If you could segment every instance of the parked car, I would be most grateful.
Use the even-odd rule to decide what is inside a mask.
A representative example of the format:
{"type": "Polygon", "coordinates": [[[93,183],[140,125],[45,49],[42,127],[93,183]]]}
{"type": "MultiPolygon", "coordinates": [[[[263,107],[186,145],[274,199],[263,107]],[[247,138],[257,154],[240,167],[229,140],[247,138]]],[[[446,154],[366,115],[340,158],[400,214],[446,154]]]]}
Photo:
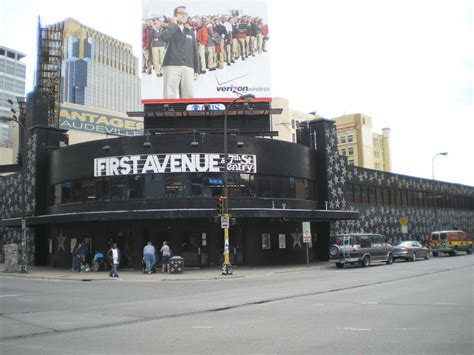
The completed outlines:
{"type": "Polygon", "coordinates": [[[337,268],[342,268],[347,264],[353,265],[358,264],[367,267],[374,262],[384,262],[387,264],[393,264],[393,249],[391,244],[387,243],[386,239],[384,236],[377,234],[358,234],[351,234],[337,235],[332,241],[332,245],[329,249],[329,253],[330,261],[335,262],[337,268]]]}
{"type": "Polygon", "coordinates": [[[419,258],[430,259],[430,252],[428,248],[423,246],[417,241],[401,241],[393,246],[393,255],[394,259],[403,259],[412,261],[416,261],[418,257],[419,258]]]}
{"type": "Polygon", "coordinates": [[[453,256],[458,254],[459,250],[465,252],[468,254],[472,254],[473,243],[470,237],[463,231],[454,230],[452,231],[438,231],[432,232],[429,238],[429,243],[434,257],[436,257],[441,253],[445,253],[449,254],[453,256]]]}

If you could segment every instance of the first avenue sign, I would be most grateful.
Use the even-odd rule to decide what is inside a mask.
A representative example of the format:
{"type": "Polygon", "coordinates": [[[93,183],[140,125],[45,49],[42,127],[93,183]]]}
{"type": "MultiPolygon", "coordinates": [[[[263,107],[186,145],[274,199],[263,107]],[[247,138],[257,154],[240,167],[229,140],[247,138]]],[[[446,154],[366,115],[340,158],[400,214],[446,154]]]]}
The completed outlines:
{"type": "MultiPolygon", "coordinates": [[[[109,157],[94,158],[94,177],[109,176],[118,176],[139,174],[160,173],[180,173],[209,172],[224,172],[224,154],[220,153],[171,153],[165,154],[130,155],[109,157]]],[[[230,172],[241,173],[256,173],[256,156],[249,154],[228,154],[227,170],[230,172]]]]}

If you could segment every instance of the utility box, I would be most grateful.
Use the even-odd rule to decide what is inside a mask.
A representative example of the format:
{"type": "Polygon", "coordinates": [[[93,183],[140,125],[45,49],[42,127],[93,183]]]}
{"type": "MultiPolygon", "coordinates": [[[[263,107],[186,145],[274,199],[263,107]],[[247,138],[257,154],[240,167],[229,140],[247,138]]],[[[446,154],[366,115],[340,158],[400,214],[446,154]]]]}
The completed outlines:
{"type": "Polygon", "coordinates": [[[8,244],[3,246],[5,262],[5,272],[18,272],[19,270],[19,248],[18,244],[8,244]]]}

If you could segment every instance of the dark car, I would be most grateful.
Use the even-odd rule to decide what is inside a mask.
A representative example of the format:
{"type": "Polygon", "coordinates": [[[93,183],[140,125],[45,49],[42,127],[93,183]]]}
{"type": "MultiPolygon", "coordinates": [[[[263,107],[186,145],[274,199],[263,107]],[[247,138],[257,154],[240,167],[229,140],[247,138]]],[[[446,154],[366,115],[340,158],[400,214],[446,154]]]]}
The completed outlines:
{"type": "Polygon", "coordinates": [[[393,260],[393,249],[384,236],[377,234],[345,234],[336,236],[332,241],[332,245],[329,249],[329,253],[330,261],[335,262],[337,268],[342,268],[347,264],[354,265],[359,264],[366,268],[373,262],[384,262],[387,264],[392,264],[393,260]]]}
{"type": "Polygon", "coordinates": [[[419,258],[429,259],[430,255],[429,249],[423,246],[417,241],[401,241],[393,246],[393,255],[394,259],[403,259],[412,261],[416,261],[418,257],[419,258]]]}

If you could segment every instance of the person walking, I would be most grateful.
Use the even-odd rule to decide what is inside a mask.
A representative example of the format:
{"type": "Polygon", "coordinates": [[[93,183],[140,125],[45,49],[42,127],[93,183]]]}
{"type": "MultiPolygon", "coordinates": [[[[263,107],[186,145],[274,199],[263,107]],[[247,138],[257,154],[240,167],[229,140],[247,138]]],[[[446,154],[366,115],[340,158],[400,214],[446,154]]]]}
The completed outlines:
{"type": "Polygon", "coordinates": [[[151,242],[148,242],[143,251],[143,259],[145,262],[146,268],[146,272],[150,275],[155,264],[155,248],[152,244],[151,242]]]}
{"type": "Polygon", "coordinates": [[[107,252],[107,256],[111,265],[111,270],[109,274],[110,277],[113,277],[118,278],[119,276],[117,270],[118,266],[120,262],[120,251],[118,248],[116,243],[113,243],[111,249],[107,252]]]}
{"type": "Polygon", "coordinates": [[[169,261],[171,257],[171,252],[170,248],[167,243],[167,241],[164,241],[163,244],[162,249],[161,247],[160,251],[162,254],[162,271],[163,273],[168,272],[170,272],[169,263],[169,261]]]}
{"type": "Polygon", "coordinates": [[[79,272],[81,269],[82,260],[83,256],[82,254],[83,250],[82,247],[82,243],[81,241],[77,241],[73,249],[72,254],[72,271],[75,272],[79,272]]]}

